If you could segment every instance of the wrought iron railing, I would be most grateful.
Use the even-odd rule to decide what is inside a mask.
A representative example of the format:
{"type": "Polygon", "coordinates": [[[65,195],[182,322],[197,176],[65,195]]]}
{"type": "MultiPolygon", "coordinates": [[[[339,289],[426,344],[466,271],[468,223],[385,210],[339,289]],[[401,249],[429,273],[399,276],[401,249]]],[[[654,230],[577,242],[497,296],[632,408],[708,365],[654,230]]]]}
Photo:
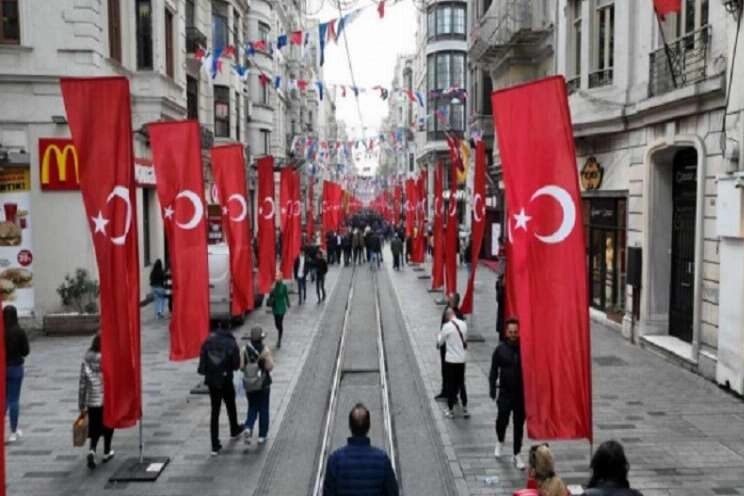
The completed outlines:
{"type": "Polygon", "coordinates": [[[476,36],[483,39],[488,46],[506,46],[513,42],[516,35],[523,31],[540,31],[546,28],[550,23],[550,19],[539,2],[526,2],[522,0],[502,0],[492,3],[484,16],[477,21],[478,26],[471,35],[471,40],[476,36]]]}
{"type": "Polygon", "coordinates": [[[613,80],[613,68],[606,68],[589,73],[589,88],[595,88],[612,84],[613,80]]]}
{"type": "Polygon", "coordinates": [[[197,27],[193,26],[187,26],[185,31],[186,37],[186,45],[187,53],[194,53],[200,48],[206,47],[207,43],[207,37],[197,27]]]}
{"type": "Polygon", "coordinates": [[[566,83],[567,87],[567,91],[569,95],[579,90],[581,77],[578,75],[571,78],[567,79],[566,83]]]}
{"type": "Polygon", "coordinates": [[[705,79],[709,45],[711,34],[711,25],[706,25],[679,38],[668,42],[667,46],[658,49],[650,53],[649,96],[655,96],[696,82],[705,79]]]}

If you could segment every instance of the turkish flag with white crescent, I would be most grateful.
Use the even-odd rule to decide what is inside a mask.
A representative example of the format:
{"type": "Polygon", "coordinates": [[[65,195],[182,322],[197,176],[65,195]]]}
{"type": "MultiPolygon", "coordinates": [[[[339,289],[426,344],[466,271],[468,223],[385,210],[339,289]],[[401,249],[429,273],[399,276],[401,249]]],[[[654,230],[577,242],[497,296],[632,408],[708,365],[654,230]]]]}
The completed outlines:
{"type": "Polygon", "coordinates": [[[322,225],[323,231],[321,237],[321,245],[325,248],[327,248],[326,243],[326,234],[333,230],[333,201],[332,184],[330,181],[324,180],[323,184],[321,209],[322,225]]]}
{"type": "MultiPolygon", "coordinates": [[[[412,238],[415,225],[415,209],[417,192],[415,180],[411,179],[407,179],[405,183],[406,191],[405,207],[406,229],[406,235],[412,238]]],[[[411,245],[413,248],[413,240],[411,240],[411,245]]]]}
{"type": "Polygon", "coordinates": [[[280,205],[281,253],[281,270],[284,279],[291,279],[293,270],[292,243],[292,229],[293,217],[292,213],[293,207],[293,195],[292,190],[294,185],[292,168],[285,167],[280,170],[280,205]]]}
{"type": "Polygon", "coordinates": [[[196,120],[159,122],[148,125],[158,197],[163,213],[163,220],[168,244],[173,285],[173,313],[170,323],[170,359],[174,361],[187,360],[199,356],[202,343],[209,333],[209,275],[208,271],[206,215],[199,125],[196,120]]]}
{"type": "Polygon", "coordinates": [[[101,336],[101,356],[104,390],[104,424],[113,428],[132,427],[141,417],[140,312],[140,290],[136,206],[136,187],[134,177],[134,159],[132,146],[131,104],[128,80],[122,76],[84,79],[63,78],[60,83],[71,134],[78,156],[80,186],[88,224],[91,230],[97,260],[100,289],[101,336]]]}
{"type": "Polygon", "coordinates": [[[315,222],[314,193],[315,179],[313,175],[308,176],[308,185],[306,201],[306,222],[307,244],[314,244],[315,230],[315,222]]]}
{"type": "Polygon", "coordinates": [[[584,231],[581,225],[577,166],[565,81],[560,75],[492,93],[495,124],[502,163],[509,216],[507,225],[510,241],[507,276],[510,311],[520,320],[520,345],[522,358],[528,432],[531,439],[592,439],[591,356],[584,231]]]}
{"type": "Polygon", "coordinates": [[[253,269],[253,257],[251,227],[250,228],[245,172],[245,161],[243,147],[239,144],[231,144],[211,148],[211,159],[219,201],[223,214],[223,225],[230,251],[231,293],[231,311],[233,315],[240,315],[254,308],[253,269]]]}
{"type": "Polygon", "coordinates": [[[258,174],[258,200],[259,204],[258,213],[259,276],[259,291],[263,294],[268,294],[274,281],[276,266],[276,252],[275,216],[276,210],[274,196],[274,156],[265,156],[257,160],[258,174]]]}
{"type": "Polygon", "coordinates": [[[432,289],[440,289],[444,284],[444,240],[443,183],[443,165],[440,160],[436,165],[435,169],[434,186],[434,223],[433,227],[434,245],[434,254],[432,268],[432,289]]]}
{"type": "Polygon", "coordinates": [[[401,215],[401,204],[402,190],[401,186],[395,186],[394,192],[393,215],[394,219],[393,222],[396,227],[399,224],[401,215]]]}
{"type": "Polygon", "coordinates": [[[452,162],[450,168],[450,188],[447,212],[447,223],[445,231],[445,286],[447,295],[457,292],[457,266],[459,226],[459,220],[457,214],[457,171],[455,162],[452,162]]]}
{"type": "Polygon", "coordinates": [[[416,206],[417,210],[417,215],[416,222],[418,235],[416,240],[417,244],[417,257],[415,261],[418,263],[424,263],[426,252],[426,242],[427,238],[426,233],[427,191],[426,184],[427,174],[422,170],[417,181],[417,202],[416,206]]]}
{"type": "Polygon", "coordinates": [[[301,177],[299,171],[294,171],[292,178],[293,182],[292,186],[292,220],[290,236],[292,244],[291,258],[293,262],[296,257],[299,256],[302,246],[302,219],[301,215],[302,211],[301,192],[301,177]]]}
{"type": "Polygon", "coordinates": [[[486,191],[485,184],[486,180],[485,175],[485,171],[486,151],[485,144],[481,139],[476,146],[476,151],[474,177],[472,224],[471,251],[471,270],[466,291],[460,309],[463,314],[471,314],[473,310],[473,302],[474,282],[478,260],[485,229],[485,197],[486,191]]]}

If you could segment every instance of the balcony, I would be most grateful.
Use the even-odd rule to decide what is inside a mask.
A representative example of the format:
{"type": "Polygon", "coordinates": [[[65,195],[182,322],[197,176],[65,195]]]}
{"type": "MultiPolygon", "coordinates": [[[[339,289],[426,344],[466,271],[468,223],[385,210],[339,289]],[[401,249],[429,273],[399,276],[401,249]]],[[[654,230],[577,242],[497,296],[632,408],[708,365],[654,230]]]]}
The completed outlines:
{"type": "Polygon", "coordinates": [[[471,61],[477,64],[499,64],[512,60],[521,64],[537,64],[553,53],[551,41],[553,25],[549,7],[541,2],[526,2],[522,0],[504,0],[493,2],[483,16],[476,21],[469,41],[469,56],[471,61]]]}
{"type": "Polygon", "coordinates": [[[655,96],[701,81],[705,79],[711,33],[711,26],[707,25],[676,39],[668,42],[668,46],[660,48],[650,53],[649,63],[649,96],[655,96]]]}
{"type": "Polygon", "coordinates": [[[589,74],[589,89],[605,86],[611,85],[613,81],[613,70],[614,69],[610,68],[603,69],[594,71],[589,74]]]}
{"type": "Polygon", "coordinates": [[[202,48],[206,47],[207,43],[207,38],[205,34],[198,28],[194,26],[187,26],[185,31],[186,39],[186,49],[188,54],[192,54],[196,52],[200,47],[202,48]]]}

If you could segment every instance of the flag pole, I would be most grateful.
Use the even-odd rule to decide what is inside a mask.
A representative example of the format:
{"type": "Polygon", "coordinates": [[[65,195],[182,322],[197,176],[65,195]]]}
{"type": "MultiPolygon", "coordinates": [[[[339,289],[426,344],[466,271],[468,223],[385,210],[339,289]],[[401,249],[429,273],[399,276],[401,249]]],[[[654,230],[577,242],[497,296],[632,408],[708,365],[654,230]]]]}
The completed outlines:
{"type": "Polygon", "coordinates": [[[669,46],[667,42],[660,16],[656,12],[655,14],[662,41],[663,42],[668,65],[674,87],[677,88],[677,83],[673,65],[669,46]]]}

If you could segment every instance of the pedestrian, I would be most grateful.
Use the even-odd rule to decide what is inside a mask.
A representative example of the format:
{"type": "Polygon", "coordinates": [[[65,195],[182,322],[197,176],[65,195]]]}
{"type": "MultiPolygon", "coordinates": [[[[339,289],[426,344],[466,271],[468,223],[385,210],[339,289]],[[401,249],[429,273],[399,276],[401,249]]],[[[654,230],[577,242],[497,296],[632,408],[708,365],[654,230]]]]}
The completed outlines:
{"type": "Polygon", "coordinates": [[[469,239],[466,244],[463,257],[467,270],[468,276],[470,276],[472,269],[472,243],[469,239]]]}
{"type": "Polygon", "coordinates": [[[323,255],[322,251],[319,251],[317,255],[316,266],[316,292],[318,300],[318,304],[326,299],[325,280],[326,275],[328,271],[328,265],[323,255]]]}
{"type": "Polygon", "coordinates": [[[234,336],[231,331],[220,327],[214,332],[210,333],[201,348],[198,373],[205,376],[204,383],[208,386],[211,406],[210,417],[211,455],[216,457],[223,448],[219,438],[219,420],[221,405],[224,401],[230,426],[230,435],[232,439],[238,438],[243,432],[245,427],[238,424],[233,379],[233,371],[240,369],[240,351],[234,336]]]}
{"type": "Polygon", "coordinates": [[[463,418],[470,418],[467,406],[468,401],[465,386],[465,369],[467,345],[467,324],[462,320],[458,319],[454,309],[450,307],[446,309],[445,316],[447,321],[442,327],[437,338],[438,347],[446,347],[445,356],[445,390],[447,394],[447,402],[448,410],[446,414],[446,418],[454,418],[454,406],[459,395],[462,406],[463,418]]]}
{"type": "Polygon", "coordinates": [[[556,475],[553,455],[547,443],[537,445],[533,445],[529,450],[528,463],[528,472],[527,489],[531,489],[536,490],[539,496],[570,496],[570,493],[560,477],[556,475]]]}
{"type": "Polygon", "coordinates": [[[351,264],[352,244],[352,235],[350,231],[344,235],[342,243],[344,258],[344,266],[347,267],[351,264]]]}
{"type": "Polygon", "coordinates": [[[584,492],[584,496],[643,496],[640,492],[631,488],[628,480],[629,464],[621,444],[613,440],[602,443],[592,457],[591,466],[591,477],[584,492]]]}
{"type": "Polygon", "coordinates": [[[405,253],[404,262],[409,265],[410,265],[412,261],[413,251],[413,237],[409,235],[405,237],[405,253]]]}
{"type": "Polygon", "coordinates": [[[525,414],[523,382],[519,343],[519,321],[514,317],[507,319],[505,341],[501,342],[493,352],[489,377],[489,395],[493,401],[496,397],[496,389],[499,388],[497,403],[498,412],[496,421],[497,443],[494,450],[494,456],[498,458],[502,456],[502,451],[510,415],[513,415],[514,432],[513,447],[513,462],[516,468],[524,470],[525,466],[520,454],[521,452],[525,414]]]}
{"type": "Polygon", "coordinates": [[[99,440],[103,435],[104,443],[104,453],[101,462],[106,463],[114,457],[115,453],[111,446],[114,430],[104,424],[104,414],[103,410],[104,400],[104,391],[103,376],[101,366],[101,340],[99,332],[94,337],[89,348],[85,354],[81,367],[79,382],[78,401],[81,414],[87,414],[88,420],[88,436],[90,440],[89,451],[87,458],[87,467],[92,470],[96,468],[96,451],[99,440]]]}
{"type": "Polygon", "coordinates": [[[271,307],[274,320],[278,335],[276,346],[277,350],[281,348],[283,333],[283,323],[284,317],[290,305],[289,295],[287,287],[283,281],[281,271],[277,271],[274,285],[270,293],[267,304],[271,307]]]}
{"type": "Polygon", "coordinates": [[[165,271],[164,288],[165,296],[167,299],[168,309],[171,316],[173,312],[173,299],[172,286],[173,284],[171,268],[167,267],[165,271]]]}
{"type": "MultiPolygon", "coordinates": [[[[440,330],[448,321],[446,315],[448,309],[453,309],[455,313],[456,318],[463,321],[465,320],[464,316],[459,308],[460,298],[459,293],[456,292],[448,294],[447,298],[447,303],[442,313],[440,326],[440,330]]],[[[441,387],[439,394],[435,396],[435,400],[447,400],[447,394],[445,386],[446,381],[445,364],[446,347],[439,347],[440,355],[441,387]]]]}
{"type": "Polygon", "coordinates": [[[340,232],[335,232],[335,259],[338,264],[341,265],[342,261],[343,238],[340,232]]]}
{"type": "Polygon", "coordinates": [[[397,234],[396,234],[391,242],[391,249],[393,257],[393,266],[394,270],[401,270],[401,257],[403,248],[402,243],[400,239],[397,234]]]}
{"type": "Polygon", "coordinates": [[[397,480],[389,456],[382,450],[372,446],[368,434],[370,427],[370,414],[367,408],[361,403],[357,403],[349,413],[349,426],[351,433],[346,446],[338,449],[331,454],[327,461],[323,491],[324,496],[397,496],[399,492],[397,480]]]}
{"type": "Polygon", "coordinates": [[[328,254],[327,263],[332,266],[335,262],[336,246],[336,240],[335,232],[331,231],[326,234],[326,245],[328,254]]]}
{"type": "Polygon", "coordinates": [[[10,425],[10,432],[7,443],[13,443],[23,436],[22,430],[18,428],[20,408],[20,398],[22,383],[24,375],[24,362],[30,351],[28,339],[25,331],[19,326],[16,307],[10,305],[3,308],[3,315],[5,334],[4,338],[6,358],[6,413],[8,413],[10,425]]]}
{"type": "Polygon", "coordinates": [[[161,260],[157,259],[150,274],[150,284],[154,300],[155,312],[155,318],[160,319],[164,317],[165,297],[166,296],[164,287],[165,283],[165,274],[161,260]]]}
{"type": "Polygon", "coordinates": [[[306,300],[306,296],[307,276],[310,271],[310,265],[306,255],[306,247],[303,247],[298,257],[295,259],[293,268],[294,276],[298,286],[298,304],[302,305],[304,300],[306,300]]]}
{"type": "Polygon", "coordinates": [[[270,348],[264,344],[265,333],[262,328],[257,326],[251,329],[250,342],[245,346],[241,355],[241,366],[244,376],[243,381],[248,403],[248,411],[245,425],[244,440],[245,444],[250,444],[256,419],[259,421],[258,444],[263,444],[267,437],[269,426],[269,411],[270,389],[272,381],[270,373],[273,369],[274,364],[270,348]]]}

